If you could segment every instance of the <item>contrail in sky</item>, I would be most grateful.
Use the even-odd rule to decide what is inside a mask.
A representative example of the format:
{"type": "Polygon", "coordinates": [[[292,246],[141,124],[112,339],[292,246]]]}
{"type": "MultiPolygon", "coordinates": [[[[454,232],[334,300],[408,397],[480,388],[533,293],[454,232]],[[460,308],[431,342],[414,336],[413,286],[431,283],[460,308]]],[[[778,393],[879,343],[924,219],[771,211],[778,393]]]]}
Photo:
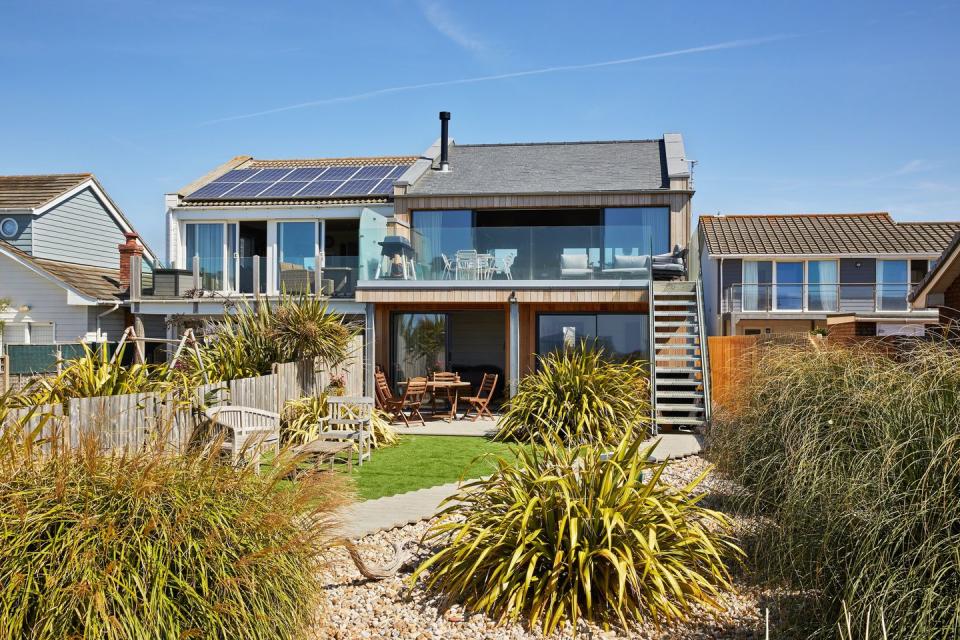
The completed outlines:
{"type": "Polygon", "coordinates": [[[796,35],[775,35],[759,38],[735,40],[702,46],[656,53],[633,57],[589,63],[554,66],[528,70],[490,75],[388,87],[350,95],[326,98],[283,106],[260,111],[209,120],[200,125],[209,125],[252,118],[301,109],[339,103],[358,101],[385,95],[422,89],[502,80],[522,77],[623,65],[664,58],[722,50],[749,47],[796,37],[796,35]]]}

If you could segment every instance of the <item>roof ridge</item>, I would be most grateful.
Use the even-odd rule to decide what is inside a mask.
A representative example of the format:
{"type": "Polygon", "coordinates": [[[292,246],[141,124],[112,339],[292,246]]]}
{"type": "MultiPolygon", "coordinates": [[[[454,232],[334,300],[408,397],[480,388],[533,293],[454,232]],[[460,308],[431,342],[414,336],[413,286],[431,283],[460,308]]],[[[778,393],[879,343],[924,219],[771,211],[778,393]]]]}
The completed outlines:
{"type": "Polygon", "coordinates": [[[342,162],[344,161],[375,160],[387,162],[400,160],[414,162],[421,156],[408,154],[406,155],[386,155],[364,156],[325,157],[315,158],[262,158],[250,157],[246,163],[265,162],[287,162],[291,163],[300,162],[342,162]]]}
{"type": "Polygon", "coordinates": [[[492,147],[515,146],[553,146],[574,145],[597,144],[618,144],[641,143],[658,143],[662,142],[662,138],[655,138],[653,139],[594,140],[570,141],[544,141],[522,142],[465,144],[454,143],[452,146],[457,147],[492,147]]]}
{"type": "Polygon", "coordinates": [[[63,173],[41,174],[24,174],[0,175],[0,179],[7,178],[52,178],[75,177],[90,177],[94,175],[92,172],[80,172],[76,173],[63,173]]]}
{"type": "Polygon", "coordinates": [[[956,225],[960,226],[960,220],[954,221],[937,220],[935,221],[923,221],[910,220],[906,221],[897,222],[898,225],[956,225]]]}
{"type": "Polygon", "coordinates": [[[870,217],[881,216],[894,221],[889,212],[879,211],[873,212],[825,213],[810,212],[802,213],[780,213],[766,214],[762,213],[750,214],[699,214],[699,219],[705,220],[722,220],[726,218],[761,219],[794,218],[858,217],[870,217]]]}

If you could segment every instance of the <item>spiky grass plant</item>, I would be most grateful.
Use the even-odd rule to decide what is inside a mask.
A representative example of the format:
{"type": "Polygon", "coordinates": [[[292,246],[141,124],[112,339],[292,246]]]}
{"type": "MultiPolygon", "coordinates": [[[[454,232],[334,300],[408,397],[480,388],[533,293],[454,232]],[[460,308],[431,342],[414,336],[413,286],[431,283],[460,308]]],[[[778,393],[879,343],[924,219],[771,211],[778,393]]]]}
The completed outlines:
{"type": "Polygon", "coordinates": [[[207,328],[207,339],[201,347],[199,359],[193,351],[186,353],[187,369],[198,373],[204,368],[211,382],[270,374],[272,364],[317,358],[325,365],[333,367],[341,363],[349,356],[349,344],[357,329],[345,321],[341,315],[329,310],[326,300],[306,295],[295,296],[284,294],[276,303],[264,298],[252,304],[243,300],[232,313],[226,314],[207,328]]]}
{"type": "Polygon", "coordinates": [[[44,454],[5,434],[0,450],[0,638],[62,639],[217,638],[298,639],[315,618],[321,585],[317,569],[333,528],[332,513],[347,495],[335,474],[304,476],[295,484],[278,490],[278,482],[293,468],[284,455],[276,460],[270,473],[258,477],[250,468],[237,469],[206,455],[173,456],[161,450],[112,455],[101,453],[92,442],[80,450],[44,454]]]}
{"type": "Polygon", "coordinates": [[[575,626],[579,618],[629,625],[633,621],[649,619],[658,625],[684,619],[694,605],[715,606],[717,594],[731,586],[725,563],[741,554],[729,535],[729,522],[724,515],[700,506],[697,487],[707,472],[679,490],[659,481],[665,466],[647,461],[654,448],[629,435],[607,458],[598,448],[566,449],[556,437],[547,437],[543,446],[517,449],[515,462],[498,459],[496,471],[489,477],[468,483],[450,500],[425,538],[441,549],[417,568],[411,580],[424,579],[427,588],[439,592],[446,604],[461,602],[468,610],[481,611],[501,621],[524,620],[548,634],[567,620],[575,626]]]}
{"type": "Polygon", "coordinates": [[[22,391],[5,399],[13,406],[61,403],[71,398],[83,398],[152,392],[164,393],[187,389],[189,385],[188,377],[178,370],[162,365],[143,364],[135,363],[126,365],[122,363],[126,345],[120,346],[115,358],[111,358],[106,349],[93,349],[83,344],[84,353],[81,357],[61,362],[61,372],[52,378],[36,378],[22,391]]]}
{"type": "Polygon", "coordinates": [[[554,352],[539,358],[537,370],[520,381],[517,394],[511,398],[499,422],[497,439],[530,442],[541,442],[556,434],[567,444],[592,443],[618,443],[629,428],[638,431],[650,422],[648,375],[645,368],[638,362],[614,362],[609,360],[602,349],[583,342],[578,348],[554,352]]]}
{"type": "MultiPolygon", "coordinates": [[[[284,439],[293,443],[303,443],[316,439],[324,428],[321,418],[328,415],[327,397],[323,395],[318,397],[312,396],[286,402],[282,412],[281,432],[284,439]]],[[[394,445],[399,442],[399,438],[382,411],[374,408],[371,423],[371,443],[374,448],[380,448],[394,445]]]]}
{"type": "Polygon", "coordinates": [[[818,596],[802,621],[820,638],[834,635],[838,621],[846,621],[842,603],[846,601],[853,627],[879,638],[883,632],[879,615],[868,621],[869,611],[882,611],[900,638],[946,639],[960,636],[960,370],[960,352],[946,343],[917,343],[901,352],[868,344],[815,350],[783,347],[770,348],[757,355],[757,363],[733,410],[716,414],[709,449],[720,467],[744,488],[740,506],[762,524],[751,547],[752,563],[762,576],[818,596]]]}

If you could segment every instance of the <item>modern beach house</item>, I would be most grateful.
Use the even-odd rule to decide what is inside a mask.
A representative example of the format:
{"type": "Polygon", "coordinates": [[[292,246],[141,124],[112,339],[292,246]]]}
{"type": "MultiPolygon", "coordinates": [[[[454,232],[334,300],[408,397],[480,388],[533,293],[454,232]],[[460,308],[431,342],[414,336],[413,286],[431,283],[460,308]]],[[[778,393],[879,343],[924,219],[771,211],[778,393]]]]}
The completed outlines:
{"type": "Polygon", "coordinates": [[[878,336],[895,335],[923,335],[926,326],[938,323],[936,310],[910,307],[907,298],[912,286],[924,279],[934,261],[939,257],[960,227],[960,222],[897,222],[887,213],[870,213],[745,215],[700,216],[698,226],[698,243],[707,324],[711,335],[746,335],[824,331],[834,335],[878,336]]]}
{"type": "Polygon", "coordinates": [[[374,370],[382,370],[394,384],[436,370],[454,370],[476,383],[484,373],[497,373],[503,393],[514,391],[520,377],[535,368],[537,355],[584,340],[599,341],[612,356],[652,359],[661,424],[698,426],[705,418],[698,288],[688,277],[686,249],[691,232],[692,177],[680,134],[645,140],[465,145],[448,137],[449,113],[442,112],[440,138],[421,155],[272,161],[239,156],[166,198],[169,269],[159,269],[135,306],[142,313],[176,315],[186,321],[221,314],[237,297],[276,296],[282,291],[307,291],[328,297],[332,308],[364,322],[368,386],[372,390],[374,370]]]}

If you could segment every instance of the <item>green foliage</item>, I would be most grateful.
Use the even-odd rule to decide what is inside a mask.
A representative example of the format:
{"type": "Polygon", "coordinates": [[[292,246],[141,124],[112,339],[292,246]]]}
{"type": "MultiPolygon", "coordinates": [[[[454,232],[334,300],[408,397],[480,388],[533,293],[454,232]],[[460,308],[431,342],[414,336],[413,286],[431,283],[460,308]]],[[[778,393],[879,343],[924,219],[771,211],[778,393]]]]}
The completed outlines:
{"type": "Polygon", "coordinates": [[[517,450],[515,463],[500,459],[492,476],[468,483],[451,499],[426,537],[441,549],[416,569],[412,580],[424,579],[428,588],[437,590],[448,604],[461,601],[468,610],[482,611],[502,621],[524,619],[548,633],[569,619],[574,625],[581,618],[624,625],[648,617],[658,625],[684,619],[694,605],[712,605],[717,594],[731,585],[724,562],[741,554],[728,535],[729,523],[724,515],[699,506],[695,489],[705,474],[679,490],[659,482],[664,467],[647,461],[654,447],[645,447],[629,433],[606,460],[597,448],[565,449],[557,438],[546,438],[542,447],[517,450]],[[653,476],[645,483],[644,470],[653,476]]]}
{"type": "Polygon", "coordinates": [[[945,343],[918,343],[903,352],[876,345],[815,349],[772,347],[757,354],[758,361],[733,412],[715,414],[710,449],[719,466],[744,488],[740,507],[762,524],[753,542],[752,559],[761,576],[815,596],[800,623],[821,638],[834,635],[838,621],[873,637],[882,637],[881,619],[890,621],[898,638],[946,639],[960,636],[960,461],[960,352],[945,343]],[[847,603],[852,624],[844,620],[843,602],[847,603]]]}
{"type": "Polygon", "coordinates": [[[41,404],[59,404],[70,398],[82,398],[152,392],[164,393],[188,388],[188,379],[182,372],[163,365],[135,364],[121,365],[126,345],[119,346],[115,359],[110,358],[106,349],[92,349],[84,344],[84,356],[61,363],[61,372],[52,378],[36,378],[19,394],[7,396],[1,401],[11,407],[20,407],[41,404]]]}
{"type": "MultiPolygon", "coordinates": [[[[285,440],[296,443],[303,443],[315,440],[326,425],[321,423],[321,418],[328,415],[327,396],[323,394],[319,397],[312,396],[286,402],[282,412],[281,432],[285,440]]],[[[374,409],[371,423],[372,445],[375,449],[395,445],[398,441],[398,436],[383,413],[378,409],[374,409]]]]}
{"type": "Polygon", "coordinates": [[[221,381],[270,374],[272,364],[316,358],[329,367],[337,366],[347,358],[351,338],[356,334],[356,329],[345,322],[342,316],[329,310],[325,300],[306,295],[294,296],[284,294],[276,303],[263,298],[253,304],[243,301],[234,313],[228,313],[207,330],[208,340],[201,346],[199,361],[194,351],[187,352],[184,368],[199,376],[202,368],[211,381],[221,381]]]}
{"type": "Polygon", "coordinates": [[[103,455],[91,444],[78,451],[59,451],[46,456],[6,435],[0,449],[0,638],[62,639],[217,638],[300,638],[316,614],[321,586],[317,570],[323,549],[331,542],[332,511],[343,503],[344,490],[335,473],[307,476],[281,492],[275,484],[293,468],[283,455],[268,475],[258,476],[249,468],[236,469],[204,455],[172,456],[160,451],[103,455]]]}
{"type": "Polygon", "coordinates": [[[554,352],[539,358],[537,371],[520,381],[517,394],[511,398],[499,423],[498,439],[515,439],[520,441],[541,442],[556,434],[567,444],[592,443],[617,443],[623,439],[627,431],[649,423],[650,414],[648,376],[644,367],[635,361],[613,362],[606,359],[603,350],[584,343],[578,348],[554,352]]]}

